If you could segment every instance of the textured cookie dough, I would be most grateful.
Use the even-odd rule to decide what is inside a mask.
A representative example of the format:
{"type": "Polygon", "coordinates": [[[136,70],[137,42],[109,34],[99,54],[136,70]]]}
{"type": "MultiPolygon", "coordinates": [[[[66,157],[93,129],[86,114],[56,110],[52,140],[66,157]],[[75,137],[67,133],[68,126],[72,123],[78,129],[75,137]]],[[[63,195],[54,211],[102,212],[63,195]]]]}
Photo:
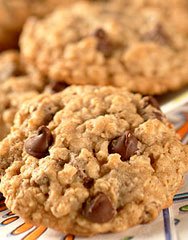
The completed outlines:
{"type": "Polygon", "coordinates": [[[122,89],[112,87],[70,86],[60,93],[54,94],[43,94],[24,104],[16,116],[14,125],[10,134],[0,144],[0,171],[1,177],[0,189],[5,197],[8,208],[22,217],[28,222],[53,228],[63,232],[86,236],[100,233],[121,231],[137,224],[147,223],[156,218],[161,210],[172,204],[173,197],[182,183],[183,175],[187,169],[188,157],[187,147],[181,143],[174,130],[160,110],[155,100],[150,97],[142,97],[138,94],[131,94],[122,89]]]}
{"type": "Polygon", "coordinates": [[[24,73],[24,68],[22,63],[21,62],[20,55],[18,51],[8,50],[10,51],[5,51],[0,54],[0,84],[4,81],[5,81],[10,77],[23,75],[24,73]]]}
{"type": "Polygon", "coordinates": [[[35,15],[39,17],[42,17],[51,11],[56,7],[59,5],[63,5],[64,6],[69,4],[75,1],[76,0],[30,0],[32,1],[26,0],[0,0],[0,50],[3,50],[8,48],[17,47],[19,34],[20,34],[23,25],[28,17],[32,15],[35,15]]]}
{"type": "Polygon", "coordinates": [[[40,93],[44,88],[44,84],[43,79],[36,75],[37,76],[26,76],[12,77],[8,79],[4,82],[0,84],[0,140],[4,138],[9,132],[14,120],[14,117],[19,108],[20,105],[25,101],[32,98],[33,97],[40,93]]]}
{"type": "Polygon", "coordinates": [[[0,54],[0,141],[8,134],[13,123],[14,117],[20,106],[23,102],[43,92],[47,92],[53,94],[61,91],[65,89],[68,85],[62,82],[50,82],[50,80],[43,77],[37,72],[33,70],[33,68],[28,69],[30,70],[26,74],[25,68],[18,51],[8,50],[10,51],[5,51],[0,54]]]}
{"type": "Polygon", "coordinates": [[[21,50],[27,64],[35,67],[40,70],[42,74],[46,75],[54,80],[65,81],[70,84],[82,84],[113,85],[121,87],[126,87],[130,90],[147,94],[161,94],[165,92],[179,89],[188,83],[188,43],[187,39],[188,31],[188,7],[185,0],[173,1],[155,1],[141,0],[125,1],[113,1],[109,4],[98,1],[97,3],[77,3],[70,9],[59,9],[43,20],[38,20],[34,18],[28,20],[24,28],[20,43],[21,50]]]}
{"type": "MultiPolygon", "coordinates": [[[[35,96],[44,90],[48,81],[43,78],[36,72],[30,70],[30,74],[26,75],[24,67],[20,58],[19,52],[15,51],[5,51],[0,54],[0,140],[4,138],[10,130],[13,123],[14,117],[20,105],[25,101],[35,96]]],[[[51,89],[49,84],[48,88],[51,89]]]]}

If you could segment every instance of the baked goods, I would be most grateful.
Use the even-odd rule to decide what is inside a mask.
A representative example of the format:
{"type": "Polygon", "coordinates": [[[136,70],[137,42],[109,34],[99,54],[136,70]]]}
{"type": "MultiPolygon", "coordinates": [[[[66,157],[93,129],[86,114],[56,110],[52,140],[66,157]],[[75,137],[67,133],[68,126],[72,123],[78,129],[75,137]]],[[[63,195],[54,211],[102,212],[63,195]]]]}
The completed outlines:
{"type": "Polygon", "coordinates": [[[0,84],[0,130],[1,128],[0,135],[0,140],[5,137],[10,130],[10,126],[11,127],[13,123],[14,117],[20,105],[25,101],[37,95],[44,87],[44,82],[42,82],[40,77],[36,75],[34,76],[28,76],[12,77],[8,79],[4,82],[0,84]]]}
{"type": "Polygon", "coordinates": [[[21,39],[20,44],[22,54],[28,66],[33,66],[43,74],[56,81],[65,81],[69,84],[77,84],[112,85],[120,87],[127,87],[130,91],[139,92],[145,94],[161,94],[168,91],[176,90],[188,84],[188,43],[187,39],[188,29],[187,18],[188,20],[188,9],[186,0],[160,1],[137,0],[129,1],[124,1],[120,0],[118,4],[115,0],[108,4],[100,2],[94,3],[79,2],[69,9],[59,9],[43,20],[31,19],[26,23],[21,39]]]}
{"type": "MultiPolygon", "coordinates": [[[[181,186],[184,174],[188,169],[188,147],[181,143],[173,127],[168,121],[153,97],[130,93],[126,90],[148,94],[159,94],[180,88],[188,83],[188,46],[187,3],[183,0],[162,1],[152,0],[114,0],[109,1],[93,1],[89,3],[81,0],[70,8],[61,7],[44,19],[30,18],[25,25],[20,42],[21,53],[14,51],[4,52],[0,56],[0,190],[6,199],[6,203],[9,209],[31,223],[48,227],[67,233],[83,236],[88,236],[101,233],[122,231],[135,225],[149,222],[156,218],[161,210],[171,205],[175,194],[181,186]],[[86,84],[101,85],[112,85],[124,88],[117,88],[110,86],[90,86],[86,84]],[[69,84],[77,84],[86,86],[74,86],[68,87],[69,84]]],[[[9,16],[1,6],[6,2],[0,1],[0,49],[9,47],[19,34],[24,21],[31,15],[43,16],[61,1],[47,0],[45,7],[38,1],[29,2],[20,0],[19,5],[12,6],[6,3],[6,8],[14,13],[9,16]],[[18,13],[19,17],[15,25],[12,20],[18,13]]]]}
{"type": "Polygon", "coordinates": [[[63,232],[86,236],[100,233],[121,231],[137,224],[149,222],[157,217],[161,209],[168,207],[172,202],[174,195],[182,184],[183,174],[187,171],[188,151],[187,147],[181,143],[173,128],[160,110],[155,100],[151,97],[142,97],[138,94],[132,94],[123,89],[111,87],[77,86],[72,86],[57,94],[43,94],[23,104],[15,119],[15,123],[9,135],[0,144],[0,171],[1,177],[0,189],[5,197],[8,208],[23,217],[26,221],[54,228],[63,232]]]}
{"type": "Polygon", "coordinates": [[[51,11],[56,7],[61,4],[62,5],[67,5],[75,1],[73,0],[43,0],[45,1],[38,0],[34,0],[30,1],[26,0],[18,0],[14,1],[0,0],[0,50],[2,50],[10,48],[17,47],[19,35],[22,29],[22,27],[27,18],[32,15],[37,15],[35,16],[41,17],[45,15],[51,11]]]}
{"type": "Polygon", "coordinates": [[[62,82],[50,82],[50,80],[42,77],[39,73],[30,68],[27,74],[25,70],[24,64],[21,60],[20,55],[18,51],[8,50],[10,51],[5,51],[0,54],[0,131],[0,140],[2,140],[9,132],[14,120],[14,117],[18,110],[21,104],[25,101],[32,98],[40,93],[44,92],[52,93],[50,94],[56,93],[65,89],[68,85],[62,82]]]}
{"type": "Polygon", "coordinates": [[[43,91],[48,83],[48,81],[42,78],[39,73],[32,71],[30,68],[30,74],[26,74],[24,67],[20,58],[19,52],[15,51],[7,51],[0,54],[0,140],[4,138],[8,134],[13,123],[14,117],[20,105],[25,101],[35,96],[39,93],[43,91]]]}

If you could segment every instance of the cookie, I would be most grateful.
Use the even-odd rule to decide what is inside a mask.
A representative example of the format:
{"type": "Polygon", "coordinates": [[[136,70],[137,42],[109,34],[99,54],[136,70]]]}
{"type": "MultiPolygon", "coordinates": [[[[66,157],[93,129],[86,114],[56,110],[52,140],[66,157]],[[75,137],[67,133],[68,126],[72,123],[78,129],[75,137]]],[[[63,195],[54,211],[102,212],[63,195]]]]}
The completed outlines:
{"type": "Polygon", "coordinates": [[[8,134],[13,123],[14,117],[19,108],[20,105],[25,101],[32,98],[40,93],[44,92],[53,94],[61,91],[67,87],[68,85],[62,82],[50,82],[50,80],[42,77],[41,75],[32,68],[28,69],[28,74],[25,70],[24,64],[21,59],[19,51],[9,50],[10,51],[5,51],[0,54],[0,130],[1,128],[0,135],[0,141],[8,134]]]}
{"type": "MultiPolygon", "coordinates": [[[[47,80],[42,78],[38,73],[30,69],[30,74],[26,74],[23,64],[21,60],[19,52],[10,50],[12,51],[5,51],[0,54],[0,130],[1,128],[0,135],[0,140],[4,138],[8,134],[13,123],[14,117],[19,107],[24,101],[29,99],[36,95],[44,90],[48,82],[47,80]]],[[[50,84],[49,87],[50,89],[50,84]]]]}
{"type": "Polygon", "coordinates": [[[160,94],[170,91],[176,90],[188,84],[188,43],[187,39],[188,29],[187,21],[188,17],[188,7],[185,7],[185,0],[175,1],[170,2],[168,1],[143,0],[123,1],[108,3],[77,3],[69,9],[59,9],[43,20],[38,20],[34,18],[27,21],[21,38],[20,45],[22,54],[27,64],[35,67],[43,74],[54,80],[61,81],[65,81],[70,84],[77,84],[112,85],[120,87],[127,87],[130,91],[139,92],[145,94],[160,94]]]}
{"type": "Polygon", "coordinates": [[[18,41],[19,35],[22,29],[22,27],[27,18],[32,15],[35,15],[39,17],[42,17],[51,11],[56,7],[61,4],[64,6],[69,4],[75,0],[49,0],[39,1],[41,0],[27,1],[23,0],[11,1],[0,0],[0,50],[3,50],[9,48],[14,48],[18,46],[18,41]]]}
{"type": "Polygon", "coordinates": [[[10,51],[5,51],[0,54],[0,84],[4,81],[5,81],[9,78],[15,76],[19,76],[24,74],[24,70],[23,66],[21,62],[20,55],[18,51],[8,50],[10,51]]]}
{"type": "Polygon", "coordinates": [[[156,218],[161,210],[172,204],[173,196],[182,184],[183,174],[187,171],[188,155],[187,147],[181,143],[173,128],[160,110],[156,100],[151,97],[142,97],[138,94],[129,93],[123,88],[88,86],[72,86],[57,94],[43,94],[22,105],[10,134],[0,144],[0,168],[1,178],[0,189],[5,197],[8,208],[26,220],[36,225],[43,225],[67,233],[85,236],[108,232],[116,232],[124,230],[132,226],[149,222],[156,218]]]}
{"type": "Polygon", "coordinates": [[[32,98],[33,97],[40,93],[44,87],[44,82],[42,82],[40,77],[38,76],[20,76],[18,77],[12,77],[8,79],[4,82],[0,84],[0,130],[1,128],[0,136],[0,140],[4,138],[9,132],[14,120],[14,117],[21,104],[25,101],[32,98]]]}

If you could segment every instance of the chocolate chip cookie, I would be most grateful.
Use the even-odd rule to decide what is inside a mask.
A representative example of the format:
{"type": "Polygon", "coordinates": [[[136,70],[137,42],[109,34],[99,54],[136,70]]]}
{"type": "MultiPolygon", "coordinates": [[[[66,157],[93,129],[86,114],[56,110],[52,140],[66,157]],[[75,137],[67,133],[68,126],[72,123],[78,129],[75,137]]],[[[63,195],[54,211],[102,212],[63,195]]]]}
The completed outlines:
{"type": "Polygon", "coordinates": [[[22,27],[24,23],[29,16],[34,15],[40,17],[42,17],[51,11],[56,7],[59,5],[67,5],[76,0],[73,0],[34,0],[31,1],[21,0],[12,1],[8,0],[0,0],[0,50],[3,50],[8,48],[17,47],[19,35],[22,29],[22,27]]]}
{"type": "Polygon", "coordinates": [[[161,209],[168,207],[172,202],[174,195],[182,184],[183,174],[187,171],[188,161],[188,148],[181,143],[173,128],[162,113],[155,99],[127,92],[124,88],[88,86],[72,86],[57,94],[43,94],[24,104],[16,116],[14,125],[9,136],[0,143],[0,170],[1,178],[0,189],[6,198],[6,204],[13,212],[18,214],[26,220],[35,224],[50,227],[63,232],[86,236],[107,232],[119,232],[137,224],[148,223],[157,217],[161,209]]]}
{"type": "Polygon", "coordinates": [[[8,134],[13,123],[14,117],[20,105],[25,101],[35,96],[40,93],[45,92],[51,93],[51,94],[59,92],[66,88],[68,85],[62,82],[52,82],[48,79],[44,78],[37,72],[32,68],[28,69],[28,73],[26,73],[25,68],[18,51],[8,50],[10,51],[5,51],[0,54],[0,127],[1,131],[0,132],[0,141],[8,134]]]}
{"type": "Polygon", "coordinates": [[[32,98],[33,97],[40,93],[44,87],[44,83],[40,77],[36,75],[37,76],[24,76],[12,77],[8,79],[4,82],[0,84],[0,130],[1,128],[0,135],[0,140],[2,139],[8,134],[13,123],[14,117],[20,105],[25,101],[32,98]]]}
{"type": "Polygon", "coordinates": [[[139,92],[145,94],[160,94],[170,91],[176,90],[188,84],[188,40],[187,42],[188,28],[187,22],[188,16],[188,10],[187,1],[183,0],[163,1],[149,0],[137,1],[139,0],[127,1],[122,0],[109,3],[77,3],[70,9],[59,9],[43,20],[31,19],[26,23],[21,39],[20,44],[21,50],[27,64],[34,66],[44,74],[57,81],[65,81],[70,84],[77,84],[112,85],[120,87],[127,87],[130,91],[139,92]]]}
{"type": "Polygon", "coordinates": [[[48,81],[44,79],[38,73],[30,70],[30,74],[26,75],[24,67],[20,58],[19,52],[15,51],[7,51],[0,54],[0,140],[4,138],[10,130],[11,125],[12,127],[14,117],[19,107],[23,102],[23,101],[27,100],[41,92],[45,87],[48,81]]]}

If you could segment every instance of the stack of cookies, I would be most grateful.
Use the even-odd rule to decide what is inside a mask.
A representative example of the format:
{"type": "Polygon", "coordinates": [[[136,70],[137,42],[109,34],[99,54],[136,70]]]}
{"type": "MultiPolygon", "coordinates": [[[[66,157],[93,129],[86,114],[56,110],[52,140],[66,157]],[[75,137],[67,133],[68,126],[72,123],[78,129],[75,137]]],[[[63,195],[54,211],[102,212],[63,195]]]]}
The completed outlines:
{"type": "Polygon", "coordinates": [[[184,173],[188,171],[188,146],[182,144],[174,129],[160,109],[159,105],[153,96],[180,89],[188,84],[188,4],[186,0],[103,0],[94,1],[88,0],[72,1],[62,0],[30,1],[19,0],[16,6],[7,3],[5,10],[4,1],[0,1],[0,27],[0,50],[6,50],[0,53],[0,190],[4,195],[8,208],[28,222],[53,228],[62,232],[85,236],[125,230],[132,226],[149,222],[156,218],[161,210],[171,205],[175,194],[182,185],[184,173]],[[19,49],[10,49],[19,45],[19,49]]]}

